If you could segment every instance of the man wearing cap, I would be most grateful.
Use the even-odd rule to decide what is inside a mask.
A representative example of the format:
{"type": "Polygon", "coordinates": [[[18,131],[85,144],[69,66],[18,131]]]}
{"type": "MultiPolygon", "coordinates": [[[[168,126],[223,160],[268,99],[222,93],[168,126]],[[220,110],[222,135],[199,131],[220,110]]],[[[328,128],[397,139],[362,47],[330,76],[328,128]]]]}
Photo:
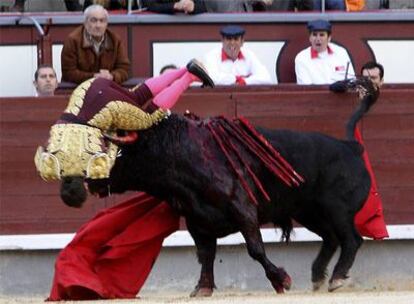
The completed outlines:
{"type": "Polygon", "coordinates": [[[344,48],[329,42],[331,42],[331,25],[329,21],[323,20],[315,20],[309,22],[307,27],[309,31],[309,39],[311,46],[298,53],[295,59],[295,68],[297,84],[330,84],[336,81],[354,77],[355,73],[348,53],[344,48]]]}
{"type": "Polygon", "coordinates": [[[203,61],[205,67],[216,85],[247,85],[270,84],[274,84],[267,69],[258,59],[254,53],[243,46],[245,30],[241,26],[233,25],[229,25],[222,28],[220,32],[222,36],[222,46],[214,49],[207,53],[203,61]]]}

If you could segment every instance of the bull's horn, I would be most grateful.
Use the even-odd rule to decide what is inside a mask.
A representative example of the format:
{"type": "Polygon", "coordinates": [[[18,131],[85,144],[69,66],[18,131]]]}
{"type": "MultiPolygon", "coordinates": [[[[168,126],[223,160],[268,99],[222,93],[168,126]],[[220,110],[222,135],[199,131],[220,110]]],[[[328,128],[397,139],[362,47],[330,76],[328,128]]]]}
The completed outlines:
{"type": "Polygon", "coordinates": [[[126,135],[122,136],[112,135],[107,133],[103,133],[104,137],[106,138],[115,144],[119,145],[126,144],[131,144],[135,142],[138,138],[138,133],[135,131],[126,131],[126,135]]]}

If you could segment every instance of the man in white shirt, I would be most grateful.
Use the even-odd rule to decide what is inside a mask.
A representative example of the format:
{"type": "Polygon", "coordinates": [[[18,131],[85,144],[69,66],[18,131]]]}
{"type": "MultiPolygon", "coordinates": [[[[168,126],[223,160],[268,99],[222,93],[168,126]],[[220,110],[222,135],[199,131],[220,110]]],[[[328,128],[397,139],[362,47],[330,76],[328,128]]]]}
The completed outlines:
{"type": "Polygon", "coordinates": [[[268,71],[265,66],[261,63],[253,52],[243,47],[245,30],[241,26],[233,25],[224,26],[220,31],[222,38],[222,46],[214,49],[205,55],[203,62],[206,69],[216,85],[247,85],[270,84],[274,84],[268,71]]]}
{"type": "Polygon", "coordinates": [[[354,77],[355,73],[353,68],[352,63],[347,51],[342,47],[331,43],[331,25],[329,21],[323,20],[315,20],[309,22],[307,27],[309,31],[309,39],[311,46],[298,53],[295,59],[295,68],[297,84],[330,84],[336,81],[354,77]]]}

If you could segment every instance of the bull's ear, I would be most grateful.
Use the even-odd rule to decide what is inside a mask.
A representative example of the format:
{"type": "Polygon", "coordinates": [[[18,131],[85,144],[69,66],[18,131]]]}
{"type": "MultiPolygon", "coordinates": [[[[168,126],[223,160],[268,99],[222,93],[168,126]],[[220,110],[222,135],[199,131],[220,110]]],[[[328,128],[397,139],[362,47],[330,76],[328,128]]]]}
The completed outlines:
{"type": "Polygon", "coordinates": [[[36,152],[34,160],[36,168],[40,175],[43,180],[47,181],[60,180],[60,168],[58,159],[53,154],[44,151],[43,147],[39,146],[36,152]]]}
{"type": "Polygon", "coordinates": [[[111,163],[110,159],[108,155],[104,153],[98,153],[91,157],[92,158],[88,161],[87,170],[86,168],[87,178],[95,179],[99,179],[108,178],[111,167],[111,163]]]}

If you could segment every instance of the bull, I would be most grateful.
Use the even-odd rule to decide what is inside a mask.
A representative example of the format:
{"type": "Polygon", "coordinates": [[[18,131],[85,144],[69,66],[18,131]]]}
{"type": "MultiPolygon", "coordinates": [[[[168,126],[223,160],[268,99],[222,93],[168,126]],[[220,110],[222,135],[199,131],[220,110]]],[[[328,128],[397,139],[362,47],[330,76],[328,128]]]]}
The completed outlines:
{"type": "Polygon", "coordinates": [[[346,140],[341,140],[316,132],[307,133],[288,130],[272,130],[258,127],[258,137],[262,136],[295,170],[304,179],[292,187],[270,172],[264,161],[255,157],[238,141],[231,136],[220,143],[232,142],[232,155],[226,155],[226,149],[220,146],[215,130],[231,127],[232,123],[215,124],[222,119],[214,118],[204,120],[173,114],[147,130],[140,130],[136,142],[126,143],[126,138],[110,137],[121,149],[107,179],[86,179],[90,193],[104,197],[112,193],[123,193],[130,190],[143,191],[167,202],[181,215],[185,218],[188,230],[194,240],[201,269],[200,278],[191,296],[210,296],[215,288],[213,266],[216,253],[217,239],[239,231],[245,240],[249,255],[261,264],[273,288],[279,293],[291,288],[291,280],[285,269],[275,266],[267,257],[259,229],[262,224],[271,223],[281,228],[284,239],[289,240],[293,219],[322,238],[321,248],[312,265],[312,282],[315,290],[320,288],[325,281],[327,267],[336,250],[340,247],[340,255],[329,280],[328,290],[332,291],[344,285],[358,250],[363,241],[354,224],[354,216],[362,207],[368,195],[371,183],[370,178],[361,156],[364,148],[353,138],[357,123],[376,101],[379,93],[367,79],[346,82],[347,87],[365,86],[365,93],[358,107],[351,116],[346,127],[346,140]],[[258,180],[252,178],[251,171],[258,180]]]}

